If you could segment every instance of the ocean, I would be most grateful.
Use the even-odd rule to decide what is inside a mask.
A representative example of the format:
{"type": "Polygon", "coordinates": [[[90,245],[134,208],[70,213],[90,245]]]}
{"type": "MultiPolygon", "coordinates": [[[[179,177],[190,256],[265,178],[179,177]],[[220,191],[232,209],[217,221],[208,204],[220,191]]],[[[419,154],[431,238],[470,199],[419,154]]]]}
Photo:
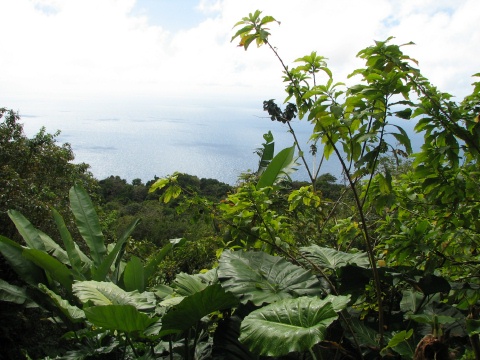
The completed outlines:
{"type": "MultiPolygon", "coordinates": [[[[264,142],[263,134],[271,130],[275,139],[275,152],[293,145],[293,138],[285,124],[271,121],[260,105],[255,107],[163,106],[129,108],[126,104],[109,107],[101,106],[85,106],[81,108],[70,108],[30,110],[26,113],[20,111],[21,120],[24,124],[25,133],[31,138],[43,125],[50,134],[60,129],[59,143],[70,143],[75,155],[75,162],[83,162],[90,165],[90,170],[97,179],[101,180],[112,175],[121,177],[129,182],[138,178],[144,182],[171,174],[177,171],[197,176],[201,178],[213,178],[232,185],[236,183],[240,173],[257,169],[259,158],[254,152],[264,142]]],[[[310,166],[320,161],[308,154],[309,146],[308,140],[311,134],[311,125],[305,120],[296,119],[292,124],[310,166]]],[[[340,179],[342,170],[333,155],[331,160],[323,163],[320,173],[330,173],[340,179]]],[[[302,164],[292,177],[296,180],[308,180],[307,173],[302,164]]],[[[406,130],[412,134],[413,125],[406,122],[406,130]]]]}
{"type": "MultiPolygon", "coordinates": [[[[257,169],[259,158],[254,151],[264,143],[263,134],[271,130],[275,139],[276,152],[293,144],[293,138],[289,132],[287,125],[277,122],[272,122],[261,109],[247,108],[236,108],[186,107],[179,111],[177,106],[171,108],[163,106],[151,110],[113,111],[93,109],[41,111],[25,114],[19,111],[26,135],[32,137],[43,125],[50,134],[60,129],[58,143],[69,143],[75,155],[75,162],[83,162],[90,165],[90,170],[99,181],[114,174],[130,182],[138,177],[144,182],[154,178],[168,175],[178,171],[204,178],[212,178],[234,185],[242,172],[257,169]]],[[[296,120],[292,124],[307,153],[309,146],[307,142],[311,132],[309,122],[296,120]]],[[[301,166],[293,178],[300,180],[307,179],[307,174],[301,166]]],[[[339,172],[332,168],[323,172],[339,172]]]]}

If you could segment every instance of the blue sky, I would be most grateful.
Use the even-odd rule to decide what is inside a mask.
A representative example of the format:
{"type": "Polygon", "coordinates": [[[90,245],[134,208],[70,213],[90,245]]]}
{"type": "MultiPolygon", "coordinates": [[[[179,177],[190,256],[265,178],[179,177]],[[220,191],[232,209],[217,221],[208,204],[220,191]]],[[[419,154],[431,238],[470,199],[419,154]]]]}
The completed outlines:
{"type": "Polygon", "coordinates": [[[135,4],[131,13],[133,15],[147,16],[149,25],[150,24],[163,27],[172,32],[176,32],[180,30],[185,30],[199,25],[206,17],[206,15],[196,8],[200,1],[196,0],[183,0],[179,1],[171,0],[138,0],[135,4]]]}
{"type": "Polygon", "coordinates": [[[462,96],[471,90],[472,74],[480,72],[480,28],[478,24],[479,0],[295,0],[134,0],[0,0],[0,12],[3,16],[0,25],[0,45],[2,52],[0,59],[0,105],[30,113],[35,104],[53,108],[65,103],[76,107],[119,103],[146,106],[150,104],[179,104],[183,106],[236,107],[250,106],[270,98],[283,98],[282,69],[268,48],[252,49],[246,52],[230,42],[233,24],[248,13],[259,9],[281,21],[281,25],[271,24],[272,41],[287,64],[314,50],[327,57],[336,81],[348,81],[345,76],[362,63],[354,57],[360,49],[392,35],[397,43],[416,42],[405,51],[419,60],[422,71],[435,84],[443,90],[462,96]]]}

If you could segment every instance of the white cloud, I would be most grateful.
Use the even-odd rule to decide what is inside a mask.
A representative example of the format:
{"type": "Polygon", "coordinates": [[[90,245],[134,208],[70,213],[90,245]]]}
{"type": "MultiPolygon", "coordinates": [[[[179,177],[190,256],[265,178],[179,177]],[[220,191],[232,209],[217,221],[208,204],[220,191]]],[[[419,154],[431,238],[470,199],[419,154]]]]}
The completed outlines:
{"type": "Polygon", "coordinates": [[[47,100],[65,98],[73,99],[143,97],[165,101],[170,98],[181,98],[186,100],[238,102],[256,99],[260,102],[269,97],[283,97],[280,65],[268,48],[241,50],[229,41],[233,33],[232,26],[242,17],[258,8],[281,21],[281,25],[271,24],[272,41],[287,64],[313,50],[329,58],[329,64],[340,81],[361,62],[354,56],[359,50],[371,44],[374,39],[384,39],[390,35],[396,36],[396,42],[414,41],[417,45],[405,50],[419,60],[424,73],[443,89],[463,95],[469,91],[470,75],[478,71],[480,33],[477,22],[478,7],[475,0],[442,1],[434,0],[372,0],[367,3],[358,1],[299,0],[295,2],[281,0],[245,1],[225,0],[200,0],[197,9],[208,15],[207,19],[194,28],[173,33],[148,23],[147,16],[131,15],[135,0],[14,0],[0,0],[0,13],[4,14],[0,23],[0,45],[3,53],[0,59],[0,92],[18,103],[34,98],[47,100]]]}

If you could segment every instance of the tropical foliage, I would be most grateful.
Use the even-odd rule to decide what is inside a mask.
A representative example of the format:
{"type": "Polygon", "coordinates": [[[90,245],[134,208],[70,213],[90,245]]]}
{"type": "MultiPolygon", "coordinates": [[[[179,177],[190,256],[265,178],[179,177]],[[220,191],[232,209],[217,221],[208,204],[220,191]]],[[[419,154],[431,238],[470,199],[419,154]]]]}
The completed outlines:
{"type": "MultiPolygon", "coordinates": [[[[132,206],[124,233],[108,244],[101,230],[115,222],[100,219],[85,189],[77,184],[70,189],[70,206],[83,242],[72,236],[61,214],[53,210],[63,247],[35,227],[18,211],[7,212],[26,245],[0,237],[0,252],[25,283],[21,286],[0,281],[0,300],[23,306],[42,307],[65,333],[66,347],[51,355],[68,360],[101,357],[155,359],[423,359],[480,359],[480,286],[478,168],[480,153],[480,82],[475,82],[472,94],[459,103],[433,86],[420,72],[416,61],[403,53],[404,45],[394,45],[391,38],[375,43],[357,54],[366,64],[349,75],[357,84],[349,86],[336,81],[324,58],[313,52],[296,60],[293,67],[286,66],[270,39],[269,26],[277,21],[256,11],[238,22],[234,37],[246,51],[252,43],[268,47],[283,66],[286,97],[283,110],[272,98],[262,104],[272,120],[284,122],[292,136],[293,146],[276,151],[273,133],[265,133],[257,172],[242,174],[236,188],[202,196],[196,180],[177,173],[150,183],[148,195],[139,180],[121,195],[123,205],[130,205],[135,196],[159,198],[164,207],[170,204],[178,214],[187,214],[198,231],[186,226],[183,236],[167,241],[150,253],[132,238],[138,223],[132,206]],[[204,244],[207,240],[215,244],[215,258],[199,262],[191,273],[173,271],[166,277],[164,263],[184,252],[194,260],[195,254],[186,250],[190,243],[204,244]],[[345,184],[332,184],[332,177],[321,173],[322,159],[337,159],[345,184]],[[415,131],[424,137],[424,146],[414,154],[408,134],[402,127],[403,121],[416,121],[415,131]],[[309,144],[299,144],[295,132],[296,117],[312,126],[309,144]],[[292,182],[290,176],[300,165],[305,167],[309,180],[301,184],[292,182]],[[316,165],[311,166],[302,148],[308,146],[316,165]]],[[[110,178],[108,188],[118,187],[118,179],[110,178]]]]}

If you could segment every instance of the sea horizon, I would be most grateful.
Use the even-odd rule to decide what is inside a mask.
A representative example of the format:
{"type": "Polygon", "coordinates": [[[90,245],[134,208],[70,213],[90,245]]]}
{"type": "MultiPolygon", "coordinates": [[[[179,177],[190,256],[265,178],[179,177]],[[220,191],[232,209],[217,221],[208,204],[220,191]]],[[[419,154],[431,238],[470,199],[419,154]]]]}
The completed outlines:
{"type": "MultiPolygon", "coordinates": [[[[50,135],[59,130],[58,143],[69,143],[75,156],[74,163],[85,163],[90,165],[90,171],[96,179],[101,180],[113,176],[118,176],[130,183],[135,179],[140,179],[145,183],[157,177],[164,177],[177,172],[184,173],[202,178],[211,178],[235,186],[241,174],[258,168],[259,158],[255,151],[262,146],[264,134],[271,130],[275,140],[275,153],[294,144],[294,140],[286,124],[270,120],[267,113],[262,110],[261,106],[225,107],[193,106],[189,107],[167,106],[145,107],[129,107],[125,105],[116,107],[86,107],[78,109],[63,106],[58,109],[18,109],[26,136],[33,137],[43,126],[50,135]]],[[[312,126],[306,119],[300,120],[294,119],[291,123],[310,167],[318,166],[322,152],[320,147],[316,159],[309,153],[310,145],[308,141],[312,131],[312,126]]],[[[342,176],[339,163],[333,158],[323,162],[320,174],[330,173],[340,180],[342,176]]],[[[308,175],[302,163],[292,175],[293,180],[308,181],[308,175]]],[[[413,124],[405,123],[407,132],[413,135],[413,124]]],[[[420,147],[417,140],[413,142],[414,149],[420,147]]]]}

